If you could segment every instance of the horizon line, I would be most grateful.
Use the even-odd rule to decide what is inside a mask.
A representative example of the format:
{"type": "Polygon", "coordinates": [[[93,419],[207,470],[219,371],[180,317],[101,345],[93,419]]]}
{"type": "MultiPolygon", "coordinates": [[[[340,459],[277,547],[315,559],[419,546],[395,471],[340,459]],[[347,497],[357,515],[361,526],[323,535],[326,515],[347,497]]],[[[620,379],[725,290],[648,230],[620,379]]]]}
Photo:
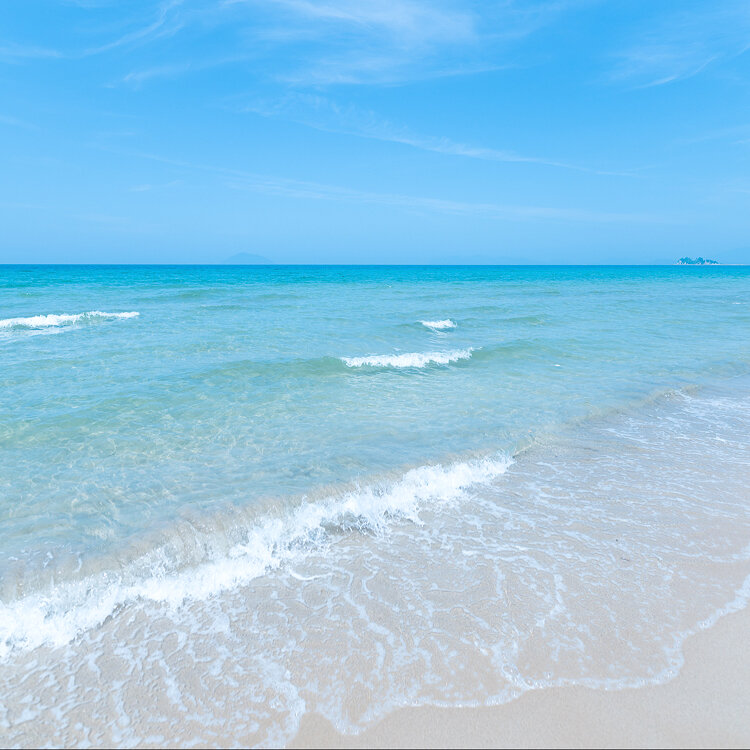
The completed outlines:
{"type": "Polygon", "coordinates": [[[226,263],[222,262],[204,263],[126,263],[47,262],[49,263],[0,263],[0,267],[142,267],[206,267],[239,268],[274,268],[315,267],[319,268],[334,267],[344,268],[409,267],[579,267],[680,267],[684,268],[707,267],[748,267],[750,263],[666,263],[660,262],[646,263],[226,263]]]}

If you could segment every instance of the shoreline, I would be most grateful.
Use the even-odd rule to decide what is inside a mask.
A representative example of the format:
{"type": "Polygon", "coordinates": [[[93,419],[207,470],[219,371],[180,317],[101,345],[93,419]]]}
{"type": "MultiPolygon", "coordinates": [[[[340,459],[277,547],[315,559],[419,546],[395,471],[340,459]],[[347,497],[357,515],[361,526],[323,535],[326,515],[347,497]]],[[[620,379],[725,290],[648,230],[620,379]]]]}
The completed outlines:
{"type": "MultiPolygon", "coordinates": [[[[12,335],[3,401],[7,460],[0,616],[0,734],[14,746],[200,746],[371,745],[746,745],[746,683],[732,660],[744,650],[748,628],[719,640],[718,656],[688,656],[689,665],[723,664],[713,682],[701,671],[691,693],[683,676],[668,688],[623,690],[677,677],[688,636],[750,600],[750,334],[750,276],[742,272],[554,268],[550,270],[292,270],[253,281],[210,270],[134,270],[115,285],[108,270],[18,273],[6,320],[44,327],[94,312],[102,324],[69,326],[61,336],[12,335]],[[456,324],[445,334],[428,330],[423,322],[456,324]],[[473,357],[455,363],[451,354],[472,349],[473,357]],[[342,357],[368,367],[346,368],[342,357]]],[[[690,642],[714,641],[724,624],[690,642]]]]}
{"type": "Polygon", "coordinates": [[[548,688],[531,691],[506,704],[474,708],[410,707],[398,709],[358,735],[352,736],[339,734],[328,721],[315,713],[303,716],[298,733],[288,747],[539,747],[709,747],[747,747],[750,743],[750,653],[746,647],[750,633],[750,607],[725,615],[711,627],[688,637],[683,645],[684,664],[678,675],[667,683],[613,691],[575,686],[548,688]]]}

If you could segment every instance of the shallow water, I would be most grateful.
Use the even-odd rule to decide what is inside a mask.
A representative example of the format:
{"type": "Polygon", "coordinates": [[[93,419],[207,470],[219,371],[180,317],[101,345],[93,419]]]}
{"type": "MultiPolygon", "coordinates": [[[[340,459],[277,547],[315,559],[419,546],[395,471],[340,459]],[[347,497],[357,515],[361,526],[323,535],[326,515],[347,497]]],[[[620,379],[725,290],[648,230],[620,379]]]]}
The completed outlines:
{"type": "Polygon", "coordinates": [[[3,267],[0,272],[0,657],[2,661],[0,724],[10,743],[279,743],[293,735],[301,712],[317,709],[344,731],[355,731],[397,705],[418,703],[473,704],[507,700],[530,687],[571,682],[615,687],[666,678],[678,668],[683,637],[727,608],[744,605],[750,538],[746,481],[750,459],[750,273],[744,268],[414,268],[3,267]]]}

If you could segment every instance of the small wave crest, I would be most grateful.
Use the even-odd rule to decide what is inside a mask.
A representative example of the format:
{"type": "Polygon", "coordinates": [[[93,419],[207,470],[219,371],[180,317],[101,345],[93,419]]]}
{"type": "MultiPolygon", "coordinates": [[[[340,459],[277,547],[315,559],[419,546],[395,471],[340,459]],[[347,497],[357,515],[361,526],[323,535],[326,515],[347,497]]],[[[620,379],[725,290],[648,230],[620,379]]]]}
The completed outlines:
{"type": "Polygon", "coordinates": [[[367,366],[372,367],[415,368],[423,368],[431,364],[446,364],[471,358],[474,348],[444,352],[409,353],[386,355],[376,355],[361,357],[342,357],[341,360],[349,367],[354,368],[367,366]]]}
{"type": "Polygon", "coordinates": [[[446,320],[429,321],[425,320],[421,320],[420,323],[424,326],[430,329],[435,330],[442,330],[456,328],[457,326],[456,322],[450,319],[444,319],[446,320]]]}
{"type": "Polygon", "coordinates": [[[125,319],[138,317],[139,313],[134,311],[113,313],[98,311],[91,311],[77,314],[53,314],[14,318],[0,319],[0,329],[11,330],[30,330],[73,325],[77,323],[99,320],[125,319]]]}
{"type": "MultiPolygon", "coordinates": [[[[127,604],[152,601],[177,606],[189,601],[201,600],[224,591],[243,585],[309,551],[320,550],[341,533],[356,532],[383,534],[391,522],[410,521],[421,526],[420,510],[462,500],[473,486],[485,485],[505,473],[513,461],[504,455],[449,464],[426,465],[408,471],[397,481],[362,487],[314,502],[304,502],[284,516],[266,516],[248,521],[240,540],[216,556],[196,565],[179,566],[175,561],[175,549],[184,549],[184,539],[158,547],[116,574],[112,569],[82,579],[58,583],[50,590],[29,594],[15,601],[0,604],[0,660],[18,650],[29,650],[42,645],[61,646],[100,624],[116,610],[127,604]]],[[[207,536],[211,532],[200,532],[193,527],[197,544],[205,549],[213,546],[207,536]]]]}

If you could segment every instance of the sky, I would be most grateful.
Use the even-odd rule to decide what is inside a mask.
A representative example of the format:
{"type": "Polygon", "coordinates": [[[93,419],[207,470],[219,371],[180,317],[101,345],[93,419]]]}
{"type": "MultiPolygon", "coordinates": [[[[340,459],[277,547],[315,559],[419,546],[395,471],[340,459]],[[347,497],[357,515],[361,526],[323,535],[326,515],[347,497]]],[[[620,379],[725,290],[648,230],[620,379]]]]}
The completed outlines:
{"type": "Polygon", "coordinates": [[[4,0],[0,5],[0,263],[220,263],[237,253],[251,253],[279,263],[671,263],[683,255],[711,257],[724,262],[750,262],[750,0],[432,0],[4,0]]]}

